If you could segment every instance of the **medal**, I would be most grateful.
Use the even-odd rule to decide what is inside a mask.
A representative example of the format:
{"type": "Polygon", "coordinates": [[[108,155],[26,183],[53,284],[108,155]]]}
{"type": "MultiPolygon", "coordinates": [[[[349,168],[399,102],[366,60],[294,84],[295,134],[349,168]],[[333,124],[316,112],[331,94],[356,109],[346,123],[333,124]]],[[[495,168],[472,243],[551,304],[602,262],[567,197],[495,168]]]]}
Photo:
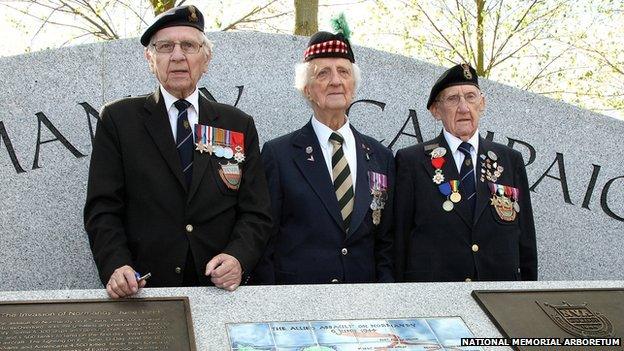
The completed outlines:
{"type": "Polygon", "coordinates": [[[457,180],[452,180],[448,182],[452,192],[449,197],[450,201],[454,203],[458,203],[461,199],[462,198],[459,192],[459,183],[461,183],[457,180]]]}
{"type": "Polygon", "coordinates": [[[436,184],[439,185],[445,180],[443,173],[442,168],[446,161],[443,157],[438,155],[443,155],[446,153],[446,149],[440,147],[432,150],[432,156],[431,163],[435,170],[435,173],[431,180],[436,184]]]}
{"type": "Polygon", "coordinates": [[[434,175],[432,179],[434,183],[438,185],[442,183],[445,179],[443,174],[441,170],[436,170],[434,175]]]}
{"type": "Polygon", "coordinates": [[[226,146],[224,147],[223,148],[224,152],[223,153],[223,157],[227,159],[232,159],[234,154],[233,150],[230,147],[226,146]]]}
{"type": "Polygon", "coordinates": [[[488,151],[487,154],[488,157],[493,161],[497,161],[497,155],[492,151],[488,151]]]}
{"type": "Polygon", "coordinates": [[[443,203],[442,207],[446,212],[450,212],[454,207],[454,205],[451,201],[447,200],[443,203]]]}
{"type": "Polygon", "coordinates": [[[490,199],[490,203],[494,208],[498,216],[504,221],[510,222],[515,220],[520,209],[519,202],[518,204],[519,191],[517,188],[493,183],[488,183],[488,186],[492,195],[490,199]]]}
{"type": "Polygon", "coordinates": [[[369,182],[369,186],[372,196],[372,200],[370,206],[371,211],[372,209],[372,220],[374,225],[379,225],[381,218],[381,210],[383,210],[388,197],[387,190],[388,185],[387,182],[387,176],[384,174],[372,171],[368,171],[369,182]]]}

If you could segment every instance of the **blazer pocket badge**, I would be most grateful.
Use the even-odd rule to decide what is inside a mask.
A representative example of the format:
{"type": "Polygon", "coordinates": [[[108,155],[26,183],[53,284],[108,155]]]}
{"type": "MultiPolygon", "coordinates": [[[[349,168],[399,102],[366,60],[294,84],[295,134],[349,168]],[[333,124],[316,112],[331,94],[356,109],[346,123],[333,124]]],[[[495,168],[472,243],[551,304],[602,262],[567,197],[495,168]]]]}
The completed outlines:
{"type": "Polygon", "coordinates": [[[243,133],[205,125],[197,124],[196,123],[195,128],[196,151],[202,153],[206,152],[211,155],[215,155],[217,157],[232,160],[238,163],[242,163],[245,159],[244,148],[244,135],[243,133]]]}
{"type": "Polygon", "coordinates": [[[500,218],[504,221],[510,222],[515,220],[520,211],[519,200],[519,189],[509,186],[502,185],[488,182],[488,184],[491,194],[490,202],[493,207],[500,218]]]}
{"type": "Polygon", "coordinates": [[[228,162],[224,164],[219,163],[220,167],[219,174],[224,183],[229,189],[234,190],[238,190],[240,185],[242,172],[239,163],[234,163],[228,162]]]}
{"type": "Polygon", "coordinates": [[[387,176],[383,174],[372,171],[368,171],[369,183],[369,187],[373,198],[370,207],[372,211],[372,220],[374,225],[379,225],[381,218],[381,212],[384,208],[386,202],[388,198],[387,191],[387,176]]]}

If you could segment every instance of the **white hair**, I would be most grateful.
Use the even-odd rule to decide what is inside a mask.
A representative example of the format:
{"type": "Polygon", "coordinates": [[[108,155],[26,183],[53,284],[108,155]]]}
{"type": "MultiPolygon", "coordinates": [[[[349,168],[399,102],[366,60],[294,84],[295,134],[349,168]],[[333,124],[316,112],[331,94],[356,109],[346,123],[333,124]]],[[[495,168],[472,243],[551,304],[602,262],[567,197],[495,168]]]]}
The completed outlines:
{"type": "MultiPolygon", "coordinates": [[[[305,97],[304,89],[310,82],[312,76],[310,73],[311,66],[311,62],[306,62],[298,63],[295,67],[295,88],[305,97]]],[[[356,63],[352,63],[354,81],[355,83],[355,91],[358,88],[361,80],[361,72],[359,67],[356,63]]]]}

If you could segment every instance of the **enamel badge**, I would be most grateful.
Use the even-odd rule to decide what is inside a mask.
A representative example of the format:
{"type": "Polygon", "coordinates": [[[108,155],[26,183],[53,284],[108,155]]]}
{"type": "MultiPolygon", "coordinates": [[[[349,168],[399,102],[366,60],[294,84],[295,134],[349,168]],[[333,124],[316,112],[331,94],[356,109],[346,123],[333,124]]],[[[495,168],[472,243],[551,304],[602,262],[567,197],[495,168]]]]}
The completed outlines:
{"type": "Polygon", "coordinates": [[[220,164],[219,174],[222,180],[229,189],[236,190],[239,188],[242,174],[241,169],[238,163],[228,162],[224,164],[220,164]]]}

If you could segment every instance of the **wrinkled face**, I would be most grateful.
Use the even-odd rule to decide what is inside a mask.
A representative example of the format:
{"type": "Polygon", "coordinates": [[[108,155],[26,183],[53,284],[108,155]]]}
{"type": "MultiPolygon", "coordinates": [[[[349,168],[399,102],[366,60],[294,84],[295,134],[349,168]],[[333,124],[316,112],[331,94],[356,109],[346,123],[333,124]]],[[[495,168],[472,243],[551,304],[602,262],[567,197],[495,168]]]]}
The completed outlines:
{"type": "Polygon", "coordinates": [[[464,85],[452,86],[445,89],[439,94],[435,103],[431,105],[430,111],[437,120],[441,120],[444,127],[451,134],[465,141],[472,137],[478,128],[479,120],[482,113],[485,107],[485,99],[482,95],[480,90],[474,85],[464,85]]]}
{"type": "Polygon", "coordinates": [[[352,64],[348,59],[340,58],[318,58],[310,61],[310,78],[308,83],[304,89],[305,94],[311,102],[313,109],[323,111],[346,111],[350,104],[353,98],[355,86],[355,82],[352,64]]]}
{"type": "Polygon", "coordinates": [[[179,43],[185,42],[199,45],[203,45],[203,36],[198,30],[192,27],[184,26],[174,26],[161,29],[155,33],[151,39],[149,48],[145,51],[145,55],[151,70],[166,90],[173,95],[179,98],[184,98],[191,94],[195,89],[202,74],[206,72],[210,58],[202,46],[197,53],[185,53],[182,49],[181,45],[175,45],[173,52],[169,53],[156,52],[152,44],[167,41],[179,43]]]}

